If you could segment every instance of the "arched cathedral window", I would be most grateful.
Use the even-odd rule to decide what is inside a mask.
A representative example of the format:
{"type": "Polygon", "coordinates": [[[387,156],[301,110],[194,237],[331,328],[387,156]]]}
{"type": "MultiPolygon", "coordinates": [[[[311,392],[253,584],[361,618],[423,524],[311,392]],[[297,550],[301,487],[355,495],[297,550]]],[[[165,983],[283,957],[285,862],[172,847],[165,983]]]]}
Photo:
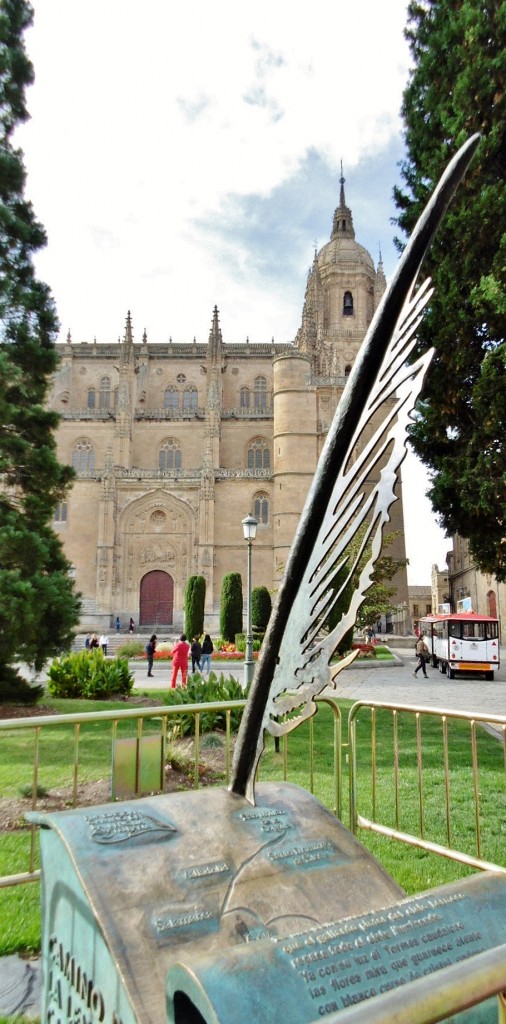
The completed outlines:
{"type": "Polygon", "coordinates": [[[267,407],[267,381],[265,377],[261,376],[254,379],[254,406],[256,410],[265,410],[267,407]]]}
{"type": "Polygon", "coordinates": [[[95,388],[89,387],[87,394],[87,409],[95,409],[96,399],[96,395],[95,388]]]}
{"type": "Polygon", "coordinates": [[[250,389],[244,385],[240,390],[240,409],[249,409],[250,405],[250,389]]]}
{"type": "Polygon", "coordinates": [[[99,407],[102,409],[109,409],[111,402],[111,379],[107,376],[103,376],[100,381],[99,402],[99,407]]]}
{"type": "Polygon", "coordinates": [[[253,514],[260,526],[261,525],[268,525],[269,521],[269,500],[267,494],[260,492],[255,495],[253,505],[253,514]]]}
{"type": "Polygon", "coordinates": [[[95,467],[95,457],[93,447],[89,439],[85,438],[81,438],[76,441],[72,457],[72,466],[77,472],[92,471],[95,467]]]}
{"type": "Polygon", "coordinates": [[[347,291],[344,293],[343,304],[343,316],[352,316],[354,311],[353,302],[353,297],[351,291],[347,291]]]}
{"type": "Polygon", "coordinates": [[[183,411],[189,411],[196,410],[198,406],[198,392],[196,387],[190,386],[183,391],[183,411]]]}
{"type": "Polygon", "coordinates": [[[270,461],[270,450],[266,441],[262,438],[256,438],[249,443],[247,454],[247,469],[269,469],[271,464],[270,461]]]}
{"type": "Polygon", "coordinates": [[[177,389],[172,387],[167,387],[164,392],[163,404],[165,409],[179,409],[179,393],[177,389]]]}
{"type": "Polygon", "coordinates": [[[161,444],[159,455],[159,468],[162,470],[169,470],[180,469],[182,464],[182,456],[179,444],[174,438],[168,438],[161,444]]]}

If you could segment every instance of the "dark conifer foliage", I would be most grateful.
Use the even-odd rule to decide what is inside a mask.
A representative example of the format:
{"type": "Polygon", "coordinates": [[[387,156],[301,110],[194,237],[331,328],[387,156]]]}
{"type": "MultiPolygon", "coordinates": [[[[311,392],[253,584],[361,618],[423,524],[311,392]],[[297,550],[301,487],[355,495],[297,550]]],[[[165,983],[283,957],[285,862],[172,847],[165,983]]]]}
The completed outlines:
{"type": "Polygon", "coordinates": [[[13,663],[20,659],[40,670],[47,657],[70,645],[80,606],[69,575],[69,565],[51,525],[55,507],[64,496],[73,472],[57,462],[53,432],[59,418],[46,408],[50,378],[58,363],[54,345],[58,324],[50,289],[36,278],[32,257],[46,244],[45,233],[25,195],[25,171],[22,152],[14,145],[13,137],[16,127],[28,119],[24,90],[33,82],[33,69],[25,51],[23,33],[31,23],[33,12],[26,0],[3,0],[0,9],[0,470],[2,485],[0,496],[0,696],[9,694],[17,679],[13,663]]]}
{"type": "Polygon", "coordinates": [[[412,54],[412,72],[404,96],[403,109],[407,157],[401,168],[406,188],[395,190],[399,226],[409,234],[447,162],[467,137],[478,131],[483,135],[476,157],[447,214],[424,267],[435,283],[435,294],[420,333],[420,348],[435,346],[436,352],[412,431],[412,445],[433,474],[430,497],[444,529],[468,538],[477,566],[506,580],[506,400],[506,350],[505,341],[506,301],[506,2],[499,0],[414,0],[408,6],[407,36],[412,54]]]}

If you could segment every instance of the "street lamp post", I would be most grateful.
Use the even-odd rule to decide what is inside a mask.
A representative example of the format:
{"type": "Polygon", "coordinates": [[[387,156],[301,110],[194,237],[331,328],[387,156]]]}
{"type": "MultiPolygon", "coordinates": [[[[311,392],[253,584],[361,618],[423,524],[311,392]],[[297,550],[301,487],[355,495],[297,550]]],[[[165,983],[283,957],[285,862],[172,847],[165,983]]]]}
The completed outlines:
{"type": "Polygon", "coordinates": [[[244,668],[244,686],[247,687],[251,681],[253,674],[254,663],[253,662],[253,643],[251,617],[251,565],[252,541],[255,539],[258,522],[250,512],[247,517],[242,520],[243,533],[248,545],[247,568],[247,614],[246,637],[244,668]]]}

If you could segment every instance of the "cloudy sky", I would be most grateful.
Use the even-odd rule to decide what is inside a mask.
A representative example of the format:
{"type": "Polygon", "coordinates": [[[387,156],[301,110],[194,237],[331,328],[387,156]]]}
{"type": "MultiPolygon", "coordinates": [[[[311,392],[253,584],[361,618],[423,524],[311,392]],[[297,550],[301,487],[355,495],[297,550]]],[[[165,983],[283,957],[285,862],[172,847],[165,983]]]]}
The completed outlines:
{"type": "MultiPolygon", "coordinates": [[[[299,327],[306,277],[314,251],[328,240],[338,196],[341,160],[357,238],[377,261],[380,248],[387,277],[397,262],[392,192],[403,151],[400,105],[410,63],[404,36],[407,0],[322,0],[314,7],[286,0],[258,0],[253,7],[236,0],[193,0],[183,5],[167,0],[35,0],[34,26],[25,37],[37,80],[27,94],[31,119],[18,133],[28,173],[27,193],[48,233],[48,247],[37,259],[37,270],[54,292],[63,338],[70,329],[74,341],[114,342],[123,332],[127,310],[131,310],[136,340],[146,328],[149,342],[207,340],[214,304],[218,305],[224,341],[290,341],[299,327]]],[[[410,583],[428,583],[432,561],[443,565],[448,543],[437,528],[429,505],[420,501],[427,484],[417,464],[408,467],[407,533],[410,583]]]]}

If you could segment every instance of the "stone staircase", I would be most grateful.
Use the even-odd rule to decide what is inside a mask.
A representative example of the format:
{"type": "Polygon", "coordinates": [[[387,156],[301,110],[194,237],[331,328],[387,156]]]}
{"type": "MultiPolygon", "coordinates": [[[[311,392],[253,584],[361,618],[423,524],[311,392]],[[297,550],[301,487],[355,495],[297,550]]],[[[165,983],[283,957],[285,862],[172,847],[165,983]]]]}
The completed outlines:
{"type": "MultiPolygon", "coordinates": [[[[142,627],[139,630],[132,634],[124,630],[119,631],[111,630],[106,633],[109,639],[107,651],[108,656],[115,656],[119,647],[130,642],[139,642],[144,647],[152,633],[155,632],[159,641],[167,641],[173,643],[177,639],[180,634],[174,631],[174,627],[170,625],[168,626],[142,627]]],[[[85,646],[85,640],[88,633],[86,632],[77,635],[71,649],[75,652],[83,650],[85,646]]],[[[98,631],[96,636],[102,635],[98,631]]]]}

